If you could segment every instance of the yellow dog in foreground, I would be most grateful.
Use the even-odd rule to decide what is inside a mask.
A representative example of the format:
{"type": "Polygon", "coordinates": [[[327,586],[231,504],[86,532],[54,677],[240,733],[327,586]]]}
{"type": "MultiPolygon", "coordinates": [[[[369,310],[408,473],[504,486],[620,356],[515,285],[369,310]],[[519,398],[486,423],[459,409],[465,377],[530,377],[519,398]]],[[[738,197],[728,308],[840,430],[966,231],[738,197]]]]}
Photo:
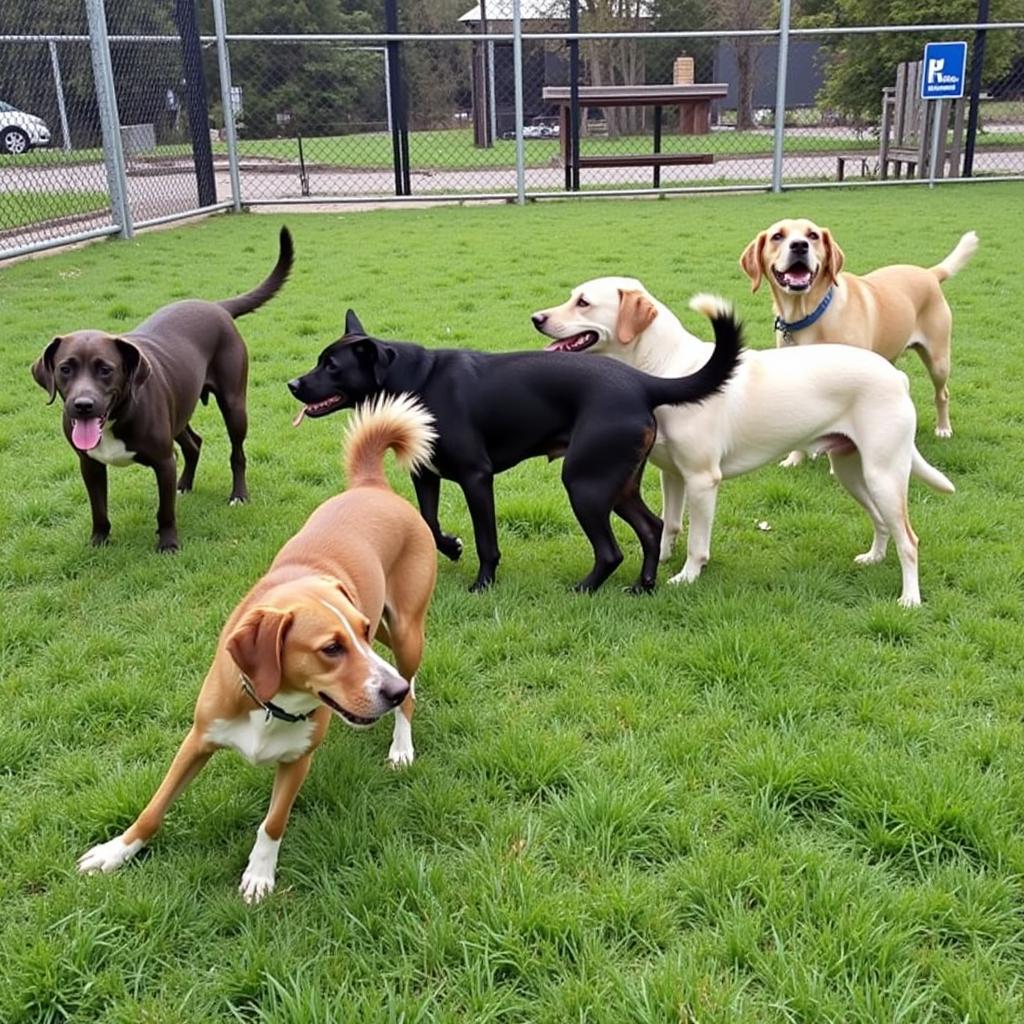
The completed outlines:
{"type": "Polygon", "coordinates": [[[773,295],[778,346],[826,342],[846,344],[871,350],[893,362],[909,347],[916,350],[930,375],[934,388],[937,417],[935,432],[939,437],[951,437],[948,383],[951,366],[952,313],[939,285],[962,269],[977,249],[979,239],[973,230],[964,234],[952,252],[936,266],[890,265],[861,276],[842,272],[845,255],[828,230],[807,219],[778,221],[751,240],[739,259],[756,292],[763,278],[768,281],[773,295]]]}
{"type": "Polygon", "coordinates": [[[279,847],[293,804],[333,715],[356,728],[366,727],[391,710],[396,714],[389,760],[394,767],[411,763],[414,755],[411,730],[416,676],[424,645],[424,623],[437,575],[433,536],[416,510],[391,490],[381,466],[384,453],[391,447],[403,466],[411,470],[429,460],[435,435],[429,413],[405,394],[360,407],[351,420],[344,450],[349,489],[319,506],[229,617],[196,704],[193,724],[152,800],[126,832],[90,849],[77,862],[81,872],[112,872],[129,860],[158,831],[167,810],[216,750],[230,746],[253,764],[277,763],[269,811],[259,828],[239,889],[247,902],[257,902],[273,889],[279,847]],[[375,636],[394,651],[398,672],[372,650],[375,636]]]}

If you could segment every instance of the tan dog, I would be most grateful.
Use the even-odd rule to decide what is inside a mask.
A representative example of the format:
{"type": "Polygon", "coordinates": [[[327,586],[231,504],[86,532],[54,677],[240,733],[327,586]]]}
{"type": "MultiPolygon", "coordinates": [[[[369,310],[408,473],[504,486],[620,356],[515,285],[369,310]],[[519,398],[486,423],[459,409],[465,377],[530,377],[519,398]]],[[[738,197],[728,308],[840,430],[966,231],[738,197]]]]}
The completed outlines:
{"type": "MultiPolygon", "coordinates": [[[[875,529],[871,548],[855,560],[862,565],[883,560],[890,535],[895,542],[902,570],[901,606],[919,605],[918,540],[911,527],[907,507],[908,482],[912,474],[938,491],[953,492],[951,481],[924,460],[915,447],[916,416],[906,375],[872,353],[846,346],[825,344],[803,349],[746,350],[734,375],[721,391],[698,405],[663,405],[654,410],[659,431],[649,459],[662,471],[663,525],[660,558],[668,561],[681,528],[685,497],[690,519],[685,565],[670,583],[695,582],[709,559],[712,525],[720,481],[761,467],[793,447],[829,454],[837,479],[866,511],[875,529]]],[[[546,347],[565,352],[591,352],[605,355],[654,375],[672,377],[694,372],[708,360],[713,347],[687,332],[675,315],[633,278],[597,278],[575,288],[566,304],[532,314],[535,327],[556,341],[546,347]]],[[[690,305],[711,318],[729,309],[722,299],[698,295],[690,305]]],[[[614,409],[608,409],[608,426],[615,426],[614,409]]]]}
{"type": "Polygon", "coordinates": [[[240,891],[247,902],[257,902],[273,889],[279,845],[294,801],[333,714],[353,727],[366,727],[397,706],[389,760],[394,767],[411,763],[414,755],[411,731],[416,675],[424,645],[424,624],[437,573],[432,534],[416,510],[391,490],[382,469],[383,454],[390,446],[403,466],[412,470],[429,459],[434,435],[430,414],[406,394],[364,405],[353,417],[345,443],[349,490],[324,502],[277,555],[268,571],[236,607],[222,631],[212,665],[198,697],[192,726],[155,795],[133,824],[120,835],[87,851],[77,862],[81,872],[116,871],[153,837],[171,804],[217,749],[230,746],[253,764],[277,763],[271,802],[242,877],[240,891]],[[371,642],[375,636],[394,651],[398,673],[373,651],[371,642]]]}
{"type": "Polygon", "coordinates": [[[746,247],[739,260],[756,293],[763,278],[769,282],[773,295],[778,346],[830,342],[868,348],[893,362],[910,346],[917,351],[932,379],[937,415],[935,433],[940,437],[950,437],[948,377],[950,373],[952,314],[939,285],[964,267],[978,247],[977,235],[972,230],[963,235],[954,250],[943,261],[928,269],[910,265],[885,266],[862,277],[842,272],[845,256],[828,229],[805,219],[779,221],[761,233],[746,247]],[[828,306],[821,308],[830,293],[828,306]]]}

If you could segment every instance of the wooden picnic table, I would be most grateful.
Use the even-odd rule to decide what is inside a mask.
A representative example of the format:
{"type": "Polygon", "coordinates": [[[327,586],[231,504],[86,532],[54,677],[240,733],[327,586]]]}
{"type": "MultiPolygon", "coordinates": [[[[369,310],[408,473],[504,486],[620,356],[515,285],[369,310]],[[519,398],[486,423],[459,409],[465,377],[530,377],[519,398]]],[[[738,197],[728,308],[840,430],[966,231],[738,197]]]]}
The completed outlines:
{"type": "Polygon", "coordinates": [[[711,101],[726,97],[728,86],[722,83],[701,83],[688,85],[579,86],[578,91],[580,108],[601,107],[654,107],[654,129],[653,152],[644,154],[615,154],[579,156],[578,168],[573,167],[572,154],[579,149],[572,138],[571,89],[567,86],[545,87],[542,93],[543,101],[559,106],[560,145],[568,190],[578,178],[578,169],[586,167],[653,166],[653,187],[660,187],[660,171],[663,166],[712,163],[714,158],[712,153],[662,153],[661,148],[664,107],[676,107],[679,111],[679,134],[707,134],[710,130],[711,101]]]}

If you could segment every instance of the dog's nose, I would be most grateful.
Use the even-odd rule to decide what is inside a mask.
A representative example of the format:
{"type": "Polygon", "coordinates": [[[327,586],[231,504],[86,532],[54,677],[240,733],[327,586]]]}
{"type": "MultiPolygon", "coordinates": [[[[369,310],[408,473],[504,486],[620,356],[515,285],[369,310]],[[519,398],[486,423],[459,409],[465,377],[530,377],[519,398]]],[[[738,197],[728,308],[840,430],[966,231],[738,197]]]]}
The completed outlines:
{"type": "Polygon", "coordinates": [[[535,328],[539,331],[541,331],[548,318],[546,314],[542,313],[535,313],[530,317],[535,328]]]}
{"type": "Polygon", "coordinates": [[[297,378],[288,381],[287,385],[293,396],[298,397],[298,391],[301,381],[297,378]]]}
{"type": "Polygon", "coordinates": [[[409,692],[410,688],[409,684],[399,676],[395,675],[389,677],[382,682],[380,690],[381,695],[391,706],[396,706],[401,703],[405,699],[409,692]]]}
{"type": "Polygon", "coordinates": [[[91,416],[95,411],[95,403],[93,399],[85,397],[78,397],[73,402],[73,407],[75,412],[84,417],[91,416]]]}
{"type": "Polygon", "coordinates": [[[794,240],[790,242],[790,250],[796,253],[806,253],[809,248],[809,243],[805,240],[794,240]]]}

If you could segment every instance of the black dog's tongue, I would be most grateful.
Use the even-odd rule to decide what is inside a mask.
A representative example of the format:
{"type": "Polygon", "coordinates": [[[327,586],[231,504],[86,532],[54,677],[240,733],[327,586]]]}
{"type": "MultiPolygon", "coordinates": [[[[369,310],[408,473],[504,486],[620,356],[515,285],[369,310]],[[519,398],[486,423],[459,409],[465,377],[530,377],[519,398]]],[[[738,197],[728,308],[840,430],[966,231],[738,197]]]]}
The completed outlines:
{"type": "Polygon", "coordinates": [[[99,445],[101,438],[102,418],[96,417],[87,419],[72,419],[72,442],[75,448],[80,451],[90,451],[99,445]]]}

